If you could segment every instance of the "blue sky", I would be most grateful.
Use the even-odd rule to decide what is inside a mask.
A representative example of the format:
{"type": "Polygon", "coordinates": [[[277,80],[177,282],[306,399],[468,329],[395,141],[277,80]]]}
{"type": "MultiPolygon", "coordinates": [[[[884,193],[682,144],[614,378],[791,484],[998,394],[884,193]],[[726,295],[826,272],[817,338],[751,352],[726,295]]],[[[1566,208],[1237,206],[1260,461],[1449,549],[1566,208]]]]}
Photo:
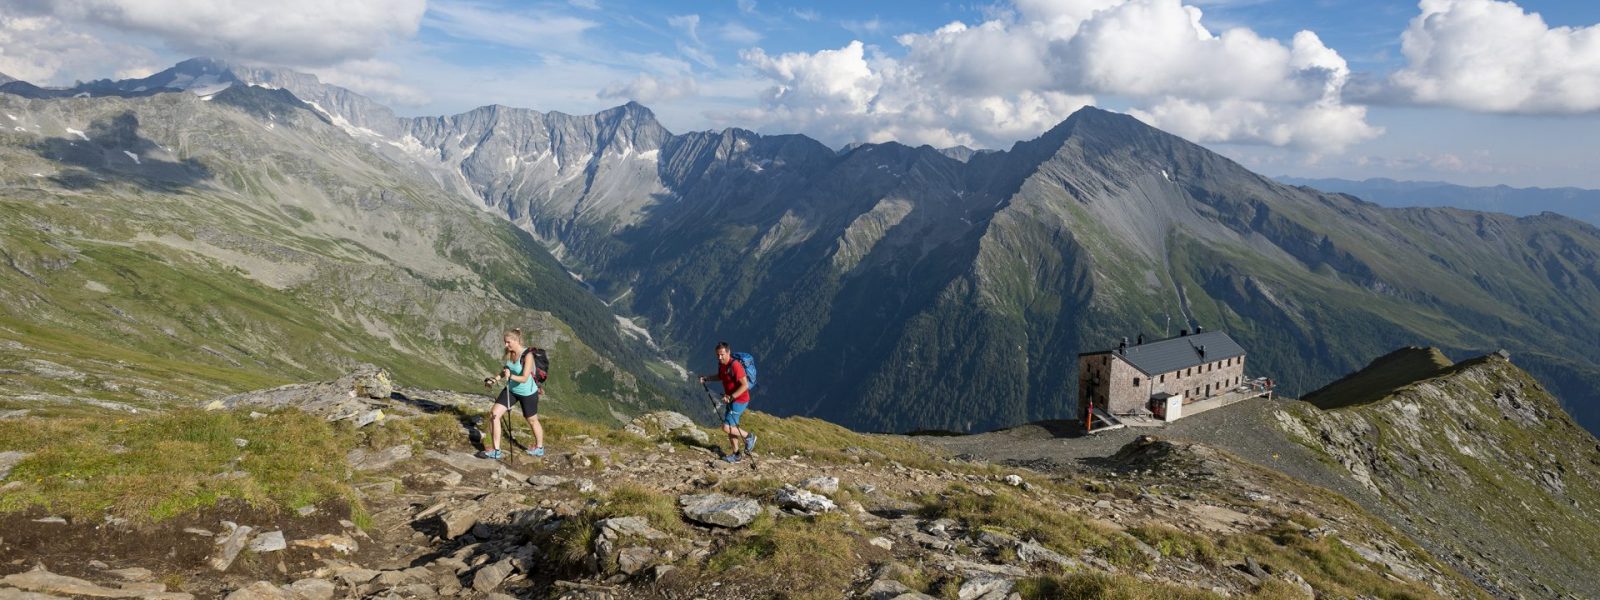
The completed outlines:
{"type": "Polygon", "coordinates": [[[381,100],[403,115],[456,113],[492,103],[574,113],[590,113],[634,98],[651,107],[671,131],[743,127],[769,133],[802,132],[835,146],[857,140],[1000,147],[1035,136],[1086,103],[1125,112],[1224,153],[1265,174],[1443,180],[1461,183],[1599,187],[1600,126],[1600,2],[1541,0],[1309,0],[1009,0],[990,2],[635,2],[615,0],[348,0],[330,5],[314,0],[25,0],[0,5],[0,72],[46,84],[150,73],[197,54],[299,69],[381,100]]]}

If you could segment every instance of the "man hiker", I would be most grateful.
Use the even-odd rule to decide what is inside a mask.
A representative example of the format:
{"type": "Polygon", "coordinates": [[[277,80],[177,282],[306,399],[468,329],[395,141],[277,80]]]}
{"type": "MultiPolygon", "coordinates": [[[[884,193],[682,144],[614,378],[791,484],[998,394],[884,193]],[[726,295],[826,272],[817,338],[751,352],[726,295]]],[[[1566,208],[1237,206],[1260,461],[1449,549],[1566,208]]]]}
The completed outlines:
{"type": "Polygon", "coordinates": [[[714,375],[702,375],[699,380],[702,384],[714,378],[721,381],[724,392],[722,399],[725,409],[722,430],[727,433],[732,451],[722,459],[732,464],[740,460],[741,448],[745,454],[752,453],[758,439],[755,435],[739,427],[739,422],[749,403],[749,383],[742,362],[733,358],[728,342],[719,342],[715,347],[719,371],[714,375]]]}

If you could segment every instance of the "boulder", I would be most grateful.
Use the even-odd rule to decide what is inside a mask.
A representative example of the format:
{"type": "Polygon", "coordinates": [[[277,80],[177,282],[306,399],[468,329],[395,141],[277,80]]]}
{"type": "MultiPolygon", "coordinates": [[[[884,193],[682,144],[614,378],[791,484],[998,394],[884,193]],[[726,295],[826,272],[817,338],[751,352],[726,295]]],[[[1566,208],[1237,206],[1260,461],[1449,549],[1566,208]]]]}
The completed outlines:
{"type": "Polygon", "coordinates": [[[236,590],[226,596],[224,600],[296,600],[295,596],[290,592],[265,581],[258,581],[236,590]]]}
{"type": "Polygon", "coordinates": [[[208,560],[208,565],[213,569],[219,571],[226,571],[232,564],[249,539],[252,528],[248,526],[238,526],[226,537],[216,542],[217,546],[208,560]]]}
{"type": "Polygon", "coordinates": [[[148,581],[153,578],[153,572],[148,569],[140,567],[131,567],[122,569],[108,570],[105,572],[127,581],[139,582],[148,581]]]}
{"type": "Polygon", "coordinates": [[[349,567],[337,572],[336,577],[344,582],[348,585],[354,587],[371,581],[379,575],[380,571],[356,567],[349,567]]]}
{"type": "Polygon", "coordinates": [[[23,460],[27,458],[32,453],[16,451],[7,451],[5,452],[0,452],[0,480],[6,479],[12,469],[23,460]]]}
{"type": "Polygon", "coordinates": [[[777,491],[776,500],[779,506],[785,508],[790,508],[811,513],[825,512],[838,509],[836,505],[827,497],[805,490],[796,488],[790,485],[786,485],[777,491]]]}
{"type": "Polygon", "coordinates": [[[654,549],[647,547],[628,547],[620,550],[618,554],[618,567],[621,572],[630,575],[637,573],[649,566],[656,560],[657,553],[654,549]]]}
{"type": "Polygon", "coordinates": [[[358,428],[366,426],[381,420],[386,416],[381,409],[375,409],[365,412],[355,417],[355,424],[358,428]]]}
{"type": "Polygon", "coordinates": [[[249,544],[248,549],[254,552],[272,552],[284,550],[287,546],[282,530],[259,534],[249,544]]]}
{"type": "Polygon", "coordinates": [[[297,600],[331,600],[335,593],[335,584],[327,580],[314,578],[299,579],[287,587],[297,600]]]}
{"type": "Polygon", "coordinates": [[[295,540],[290,543],[292,546],[316,549],[330,549],[343,554],[355,553],[359,548],[358,544],[352,539],[347,536],[339,534],[322,534],[311,538],[295,540]]]}
{"type": "Polygon", "coordinates": [[[355,372],[347,376],[350,381],[350,386],[354,394],[358,397],[385,400],[389,399],[394,391],[394,386],[386,370],[370,365],[361,365],[355,372]]]}
{"type": "Polygon", "coordinates": [[[604,519],[596,523],[596,527],[602,538],[615,539],[629,537],[643,538],[649,540],[654,540],[666,538],[666,534],[649,526],[647,520],[641,516],[630,516],[604,519]]]}
{"type": "Polygon", "coordinates": [[[680,413],[669,411],[656,411],[634,418],[623,430],[646,439],[669,441],[678,437],[686,437],[700,444],[710,444],[710,437],[688,417],[680,413]]]}
{"type": "Polygon", "coordinates": [[[972,577],[962,582],[958,590],[958,600],[1004,600],[1014,586],[1014,581],[1003,577],[985,574],[972,577]]]}
{"type": "Polygon", "coordinates": [[[1025,563],[1047,562],[1066,567],[1077,567],[1076,561],[1036,543],[1030,542],[1021,542],[1015,546],[1016,558],[1025,563]]]}
{"type": "Polygon", "coordinates": [[[389,403],[395,389],[388,373],[382,369],[371,365],[361,365],[353,372],[332,382],[288,385],[270,389],[242,393],[216,400],[204,405],[207,410],[244,407],[268,409],[294,408],[329,420],[358,419],[357,423],[368,424],[382,418],[382,412],[374,410],[373,405],[377,404],[397,409],[409,408],[402,405],[389,403]]]}
{"type": "Polygon", "coordinates": [[[84,580],[52,573],[41,568],[29,571],[8,575],[0,579],[0,584],[36,593],[35,597],[51,594],[58,594],[70,596],[105,598],[147,598],[153,600],[192,600],[193,596],[186,593],[165,592],[165,585],[158,583],[129,583],[120,588],[106,588],[84,580]]]}
{"type": "Polygon", "coordinates": [[[705,524],[731,528],[743,527],[761,513],[761,505],[752,499],[737,498],[717,493],[700,495],[684,495],[679,497],[679,503],[685,516],[691,520],[705,524]]]}
{"type": "Polygon", "coordinates": [[[25,591],[13,588],[8,588],[0,587],[0,600],[69,600],[65,597],[41,593],[25,591]]]}
{"type": "Polygon", "coordinates": [[[872,583],[863,593],[862,597],[872,600],[891,600],[914,591],[898,581],[890,579],[881,579],[872,583]]]}
{"type": "Polygon", "coordinates": [[[361,448],[351,449],[346,456],[346,462],[352,468],[358,471],[368,471],[385,469],[412,457],[414,448],[408,444],[400,444],[381,451],[371,451],[361,448]]]}
{"type": "Polygon", "coordinates": [[[836,494],[839,488],[839,481],[837,477],[825,476],[821,476],[808,479],[800,483],[798,487],[822,494],[836,494]]]}
{"type": "Polygon", "coordinates": [[[445,539],[454,539],[471,530],[477,522],[479,513],[477,507],[468,505],[460,507],[444,512],[440,518],[445,527],[444,535],[445,539]]]}
{"type": "Polygon", "coordinates": [[[514,567],[512,559],[507,558],[487,565],[481,568],[474,574],[472,588],[486,594],[495,590],[513,573],[514,567]]]}

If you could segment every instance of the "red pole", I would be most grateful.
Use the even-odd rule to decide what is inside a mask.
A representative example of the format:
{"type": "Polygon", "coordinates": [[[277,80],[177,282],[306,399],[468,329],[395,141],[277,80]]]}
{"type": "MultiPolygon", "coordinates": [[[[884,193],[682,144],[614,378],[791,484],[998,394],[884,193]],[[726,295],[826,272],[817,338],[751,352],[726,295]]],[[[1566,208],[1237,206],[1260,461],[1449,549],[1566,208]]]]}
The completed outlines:
{"type": "Polygon", "coordinates": [[[1086,416],[1085,429],[1086,433],[1090,432],[1092,428],[1093,411],[1094,405],[1091,399],[1088,405],[1088,409],[1086,416]]]}

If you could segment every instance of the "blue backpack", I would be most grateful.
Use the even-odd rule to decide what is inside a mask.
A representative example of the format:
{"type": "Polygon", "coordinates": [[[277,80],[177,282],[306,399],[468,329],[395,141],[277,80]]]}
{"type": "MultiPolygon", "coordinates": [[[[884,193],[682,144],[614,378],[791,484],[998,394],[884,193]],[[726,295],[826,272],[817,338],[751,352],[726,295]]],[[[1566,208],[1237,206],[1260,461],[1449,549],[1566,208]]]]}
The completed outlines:
{"type": "Polygon", "coordinates": [[[744,352],[735,352],[730,356],[741,363],[745,372],[749,390],[754,390],[757,386],[757,368],[755,362],[755,358],[752,354],[744,352]]]}

